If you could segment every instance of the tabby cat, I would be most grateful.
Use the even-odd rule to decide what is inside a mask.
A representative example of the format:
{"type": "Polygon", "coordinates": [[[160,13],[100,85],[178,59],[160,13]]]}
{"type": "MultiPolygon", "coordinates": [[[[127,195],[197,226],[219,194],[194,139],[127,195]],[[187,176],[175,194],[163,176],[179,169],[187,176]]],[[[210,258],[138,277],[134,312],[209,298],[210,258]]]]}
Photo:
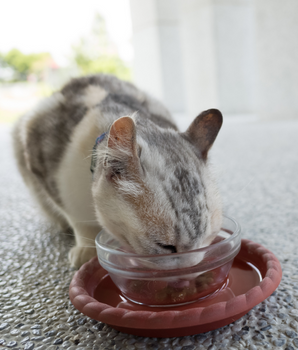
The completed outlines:
{"type": "Polygon", "coordinates": [[[222,220],[221,201],[211,171],[207,155],[222,125],[222,115],[217,109],[211,109],[201,113],[191,124],[186,132],[179,132],[167,109],[159,102],[129,83],[108,75],[94,75],[72,80],[58,92],[46,99],[31,112],[23,116],[17,123],[13,132],[15,154],[21,174],[47,216],[64,230],[71,227],[75,235],[76,244],[69,252],[70,263],[78,267],[95,255],[94,239],[102,227],[135,252],[145,254],[157,254],[182,252],[209,245],[220,229],[222,220]]]}

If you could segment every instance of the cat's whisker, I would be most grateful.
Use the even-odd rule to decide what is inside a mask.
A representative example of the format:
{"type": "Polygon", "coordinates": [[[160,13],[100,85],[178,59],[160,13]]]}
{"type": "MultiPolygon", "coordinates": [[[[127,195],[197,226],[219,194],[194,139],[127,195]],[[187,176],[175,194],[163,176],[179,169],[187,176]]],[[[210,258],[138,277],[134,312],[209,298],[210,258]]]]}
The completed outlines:
{"type": "Polygon", "coordinates": [[[96,220],[83,220],[81,221],[76,221],[76,223],[85,223],[89,222],[92,223],[90,222],[94,223],[98,223],[98,221],[96,220]]]}
{"type": "Polygon", "coordinates": [[[78,247],[83,248],[96,248],[95,244],[94,246],[89,245],[91,246],[87,245],[81,245],[78,247]]]}
{"type": "MultiPolygon", "coordinates": [[[[92,242],[93,244],[95,240],[96,239],[93,239],[83,236],[79,236],[85,240],[88,240],[92,242]]],[[[74,237],[74,235],[66,233],[62,233],[65,235],[71,236],[74,237]]]]}
{"type": "Polygon", "coordinates": [[[86,160],[92,158],[93,154],[91,150],[90,153],[91,151],[91,154],[85,157],[84,160],[86,160]]]}
{"type": "Polygon", "coordinates": [[[230,204],[230,203],[235,201],[235,199],[237,199],[242,192],[255,180],[256,176],[253,176],[248,182],[247,184],[243,186],[243,188],[236,193],[230,200],[231,201],[227,201],[229,202],[225,204],[228,204],[226,205],[230,204]]]}
{"type": "Polygon", "coordinates": [[[73,234],[66,232],[61,232],[64,234],[62,235],[74,237],[74,234],[73,234]]]}

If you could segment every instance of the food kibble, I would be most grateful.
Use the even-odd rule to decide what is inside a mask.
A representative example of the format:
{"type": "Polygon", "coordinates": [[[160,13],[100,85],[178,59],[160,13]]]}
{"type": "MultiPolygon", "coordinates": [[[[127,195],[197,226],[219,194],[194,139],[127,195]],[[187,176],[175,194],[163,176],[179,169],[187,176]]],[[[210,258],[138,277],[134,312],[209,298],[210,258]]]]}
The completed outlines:
{"type": "Polygon", "coordinates": [[[136,300],[144,304],[151,305],[162,305],[183,303],[201,298],[213,292],[217,289],[215,274],[213,271],[209,271],[198,276],[192,280],[180,280],[173,282],[169,282],[162,280],[147,281],[145,280],[130,280],[127,287],[127,294],[132,300],[136,300]]]}

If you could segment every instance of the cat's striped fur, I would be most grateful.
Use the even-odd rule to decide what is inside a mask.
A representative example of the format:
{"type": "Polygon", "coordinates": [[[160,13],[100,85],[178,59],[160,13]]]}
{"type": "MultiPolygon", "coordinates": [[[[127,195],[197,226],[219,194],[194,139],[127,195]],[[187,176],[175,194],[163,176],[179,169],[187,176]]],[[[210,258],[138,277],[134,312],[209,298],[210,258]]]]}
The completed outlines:
{"type": "Polygon", "coordinates": [[[168,111],[157,101],[130,84],[108,75],[97,75],[72,80],[63,89],[47,99],[33,111],[21,118],[16,125],[13,133],[15,153],[21,173],[42,207],[51,219],[65,228],[69,226],[75,231],[76,245],[70,252],[70,262],[78,267],[96,253],[94,248],[87,247],[102,227],[139,253],[152,254],[187,251],[210,243],[220,228],[222,215],[220,199],[209,166],[207,154],[221,126],[222,116],[218,110],[208,110],[197,117],[185,133],[179,133],[168,111]],[[106,136],[96,149],[97,162],[93,176],[90,171],[91,154],[96,138],[105,132],[106,136]]]}

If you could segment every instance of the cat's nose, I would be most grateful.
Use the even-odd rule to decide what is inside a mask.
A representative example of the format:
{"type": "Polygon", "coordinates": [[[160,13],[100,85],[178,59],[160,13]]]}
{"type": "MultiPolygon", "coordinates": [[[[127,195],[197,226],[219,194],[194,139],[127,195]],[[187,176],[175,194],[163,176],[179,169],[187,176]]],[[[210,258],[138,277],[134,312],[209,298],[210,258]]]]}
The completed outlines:
{"type": "Polygon", "coordinates": [[[177,250],[175,246],[171,245],[167,245],[159,244],[161,247],[171,252],[172,253],[177,253],[177,250]]]}

